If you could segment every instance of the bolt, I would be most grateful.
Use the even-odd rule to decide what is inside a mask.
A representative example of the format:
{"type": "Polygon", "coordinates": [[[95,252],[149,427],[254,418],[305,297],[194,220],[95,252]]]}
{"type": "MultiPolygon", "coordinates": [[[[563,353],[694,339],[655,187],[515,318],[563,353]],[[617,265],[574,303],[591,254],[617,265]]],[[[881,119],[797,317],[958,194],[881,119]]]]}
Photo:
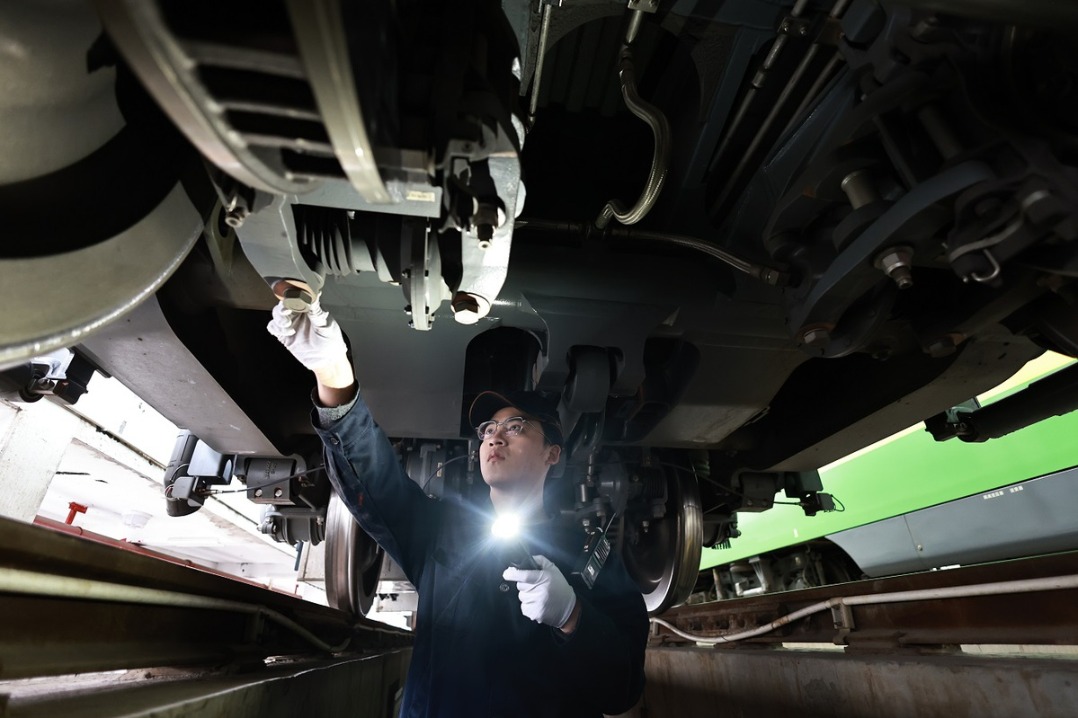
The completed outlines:
{"type": "Polygon", "coordinates": [[[954,340],[950,335],[946,335],[935,340],[926,347],[926,351],[932,358],[941,358],[952,354],[956,349],[956,345],[954,340]]]}
{"type": "Polygon", "coordinates": [[[305,312],[309,310],[315,299],[313,295],[305,290],[297,287],[291,287],[283,292],[281,296],[282,304],[285,308],[289,309],[295,312],[305,312]]]}
{"type": "Polygon", "coordinates": [[[798,34],[802,36],[803,36],[807,35],[808,31],[808,29],[805,25],[801,25],[798,29],[798,34]]]}
{"type": "Polygon", "coordinates": [[[226,225],[235,229],[241,226],[250,214],[250,210],[245,199],[237,194],[233,194],[227,203],[223,207],[225,214],[224,220],[226,225]]]}
{"type": "Polygon", "coordinates": [[[477,203],[473,221],[481,249],[487,249],[493,237],[495,229],[499,228],[506,222],[506,213],[496,201],[485,201],[477,203]]]}
{"type": "Polygon", "coordinates": [[[824,327],[812,327],[804,331],[801,335],[801,342],[806,345],[810,346],[819,347],[825,346],[830,340],[830,333],[828,329],[824,327]]]}
{"type": "Polygon", "coordinates": [[[274,491],[274,498],[278,498],[282,497],[284,492],[282,488],[276,488],[274,491]]]}
{"type": "Polygon", "coordinates": [[[890,273],[891,278],[895,281],[899,289],[907,289],[913,285],[912,273],[908,267],[899,267],[890,273]]]}
{"type": "Polygon", "coordinates": [[[909,247],[896,247],[885,250],[878,255],[874,263],[876,267],[880,269],[895,282],[900,290],[909,288],[914,284],[911,269],[913,250],[909,247]]]}
{"type": "Polygon", "coordinates": [[[487,300],[477,295],[467,292],[457,292],[451,302],[451,307],[454,314],[454,318],[459,324],[471,325],[476,323],[488,314],[491,305],[487,300]]]}
{"type": "Polygon", "coordinates": [[[224,221],[226,225],[235,229],[240,228],[249,214],[244,207],[242,211],[238,208],[227,211],[224,221]]]}
{"type": "Polygon", "coordinates": [[[254,496],[257,497],[261,497],[263,494],[263,490],[260,488],[256,488],[254,491],[254,496]]]}

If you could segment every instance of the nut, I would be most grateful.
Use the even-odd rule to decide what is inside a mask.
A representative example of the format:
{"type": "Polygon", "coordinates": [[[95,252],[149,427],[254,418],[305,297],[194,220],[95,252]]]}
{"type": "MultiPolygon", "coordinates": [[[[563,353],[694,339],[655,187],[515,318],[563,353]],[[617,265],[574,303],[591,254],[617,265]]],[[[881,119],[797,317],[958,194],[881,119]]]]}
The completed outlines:
{"type": "Polygon", "coordinates": [[[309,310],[314,301],[314,296],[310,293],[302,289],[293,287],[284,291],[281,298],[281,302],[285,308],[289,309],[296,312],[304,312],[309,310]]]}
{"type": "Polygon", "coordinates": [[[468,292],[457,292],[451,302],[451,307],[454,313],[455,320],[460,324],[469,325],[475,324],[489,313],[490,303],[484,298],[468,292]]]}
{"type": "Polygon", "coordinates": [[[273,291],[275,295],[281,302],[285,308],[295,312],[307,312],[317,297],[315,293],[303,280],[289,279],[283,279],[276,282],[273,286],[273,291]]]}
{"type": "Polygon", "coordinates": [[[802,332],[801,336],[801,340],[805,345],[817,347],[825,346],[830,340],[830,331],[825,327],[813,327],[802,332]]]}
{"type": "Polygon", "coordinates": [[[880,253],[873,264],[881,270],[896,283],[899,289],[907,289],[914,284],[911,270],[913,254],[913,248],[903,246],[887,249],[880,253]]]}
{"type": "Polygon", "coordinates": [[[953,337],[949,335],[945,335],[936,339],[927,345],[925,349],[928,354],[934,358],[941,358],[952,354],[956,349],[956,343],[953,337]]]}

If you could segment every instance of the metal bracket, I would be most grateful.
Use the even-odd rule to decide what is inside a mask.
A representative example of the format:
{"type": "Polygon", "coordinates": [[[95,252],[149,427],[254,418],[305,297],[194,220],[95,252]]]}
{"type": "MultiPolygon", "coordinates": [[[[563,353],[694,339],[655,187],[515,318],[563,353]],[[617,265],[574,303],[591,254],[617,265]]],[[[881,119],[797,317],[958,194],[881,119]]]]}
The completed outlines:
{"type": "Polygon", "coordinates": [[[805,37],[809,34],[810,26],[810,21],[803,18],[792,16],[786,16],[781,22],[778,29],[778,33],[782,35],[789,35],[795,37],[805,37]]]}
{"type": "Polygon", "coordinates": [[[833,622],[836,632],[833,642],[836,645],[846,645],[849,634],[856,628],[851,607],[845,604],[840,604],[831,608],[833,622]]]}
{"type": "Polygon", "coordinates": [[[659,0],[629,0],[627,6],[630,11],[638,11],[648,13],[654,13],[658,10],[659,4],[659,0]]]}

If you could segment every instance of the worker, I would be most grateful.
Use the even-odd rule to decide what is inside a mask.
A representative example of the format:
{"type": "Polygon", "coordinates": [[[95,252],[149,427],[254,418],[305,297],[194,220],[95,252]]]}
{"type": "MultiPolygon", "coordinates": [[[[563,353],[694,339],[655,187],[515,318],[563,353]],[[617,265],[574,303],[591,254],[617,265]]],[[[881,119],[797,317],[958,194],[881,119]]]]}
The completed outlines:
{"type": "Polygon", "coordinates": [[[557,416],[537,392],[479,394],[468,414],[482,439],[478,458],[485,487],[478,499],[431,498],[405,474],[392,447],[364,404],[340,327],[315,301],[309,311],[295,312],[278,303],[268,329],[315,377],[313,424],[325,447],[325,459],[332,485],[365,531],[398,563],[419,594],[413,649],[403,700],[401,716],[595,717],[626,712],[638,701],[643,689],[643,664],[648,624],[643,598],[618,557],[609,558],[591,589],[571,575],[586,539],[579,522],[547,514],[542,501],[547,473],[560,460],[564,442],[557,416]],[[534,567],[513,568],[508,549],[491,536],[492,521],[514,514],[522,521],[534,567]]]}

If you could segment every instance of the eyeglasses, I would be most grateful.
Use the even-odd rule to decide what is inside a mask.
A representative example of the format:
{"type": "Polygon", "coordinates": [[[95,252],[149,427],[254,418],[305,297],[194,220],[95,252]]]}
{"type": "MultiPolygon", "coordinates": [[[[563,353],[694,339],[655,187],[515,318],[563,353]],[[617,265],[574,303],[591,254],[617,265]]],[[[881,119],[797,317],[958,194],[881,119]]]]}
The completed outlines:
{"type": "Polygon", "coordinates": [[[529,421],[523,417],[519,416],[514,416],[499,422],[499,421],[490,420],[482,423],[476,427],[476,431],[479,438],[485,440],[493,438],[500,426],[502,428],[506,436],[513,437],[520,435],[529,421]]]}

